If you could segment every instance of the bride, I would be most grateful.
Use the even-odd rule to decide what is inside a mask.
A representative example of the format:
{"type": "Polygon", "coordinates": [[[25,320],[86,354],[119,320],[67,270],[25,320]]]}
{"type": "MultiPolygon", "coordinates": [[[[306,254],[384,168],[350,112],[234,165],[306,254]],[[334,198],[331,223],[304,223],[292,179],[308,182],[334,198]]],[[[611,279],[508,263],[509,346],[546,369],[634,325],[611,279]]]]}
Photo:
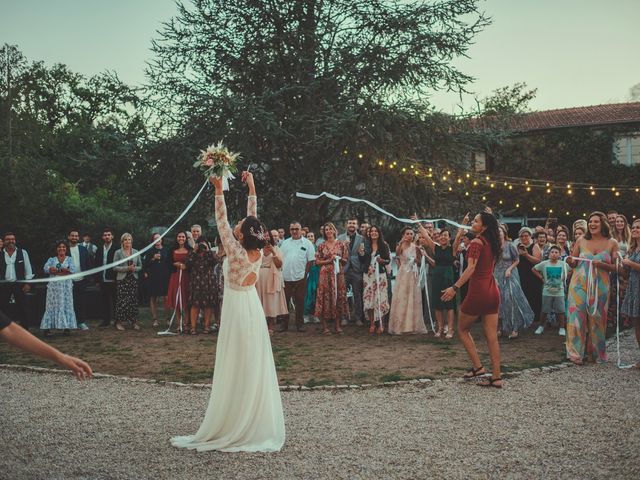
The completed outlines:
{"type": "Polygon", "coordinates": [[[215,190],[215,215],[220,236],[226,252],[223,266],[225,285],[211,396],[202,424],[195,435],[171,438],[173,446],[201,451],[216,450],[230,452],[242,451],[253,452],[279,451],[284,444],[285,432],[283,412],[273,356],[264,313],[255,286],[262,259],[261,249],[268,239],[268,233],[262,223],[256,218],[257,202],[253,177],[250,172],[243,172],[243,179],[249,187],[247,217],[239,222],[232,232],[228,221],[221,179],[211,177],[215,190]]]}

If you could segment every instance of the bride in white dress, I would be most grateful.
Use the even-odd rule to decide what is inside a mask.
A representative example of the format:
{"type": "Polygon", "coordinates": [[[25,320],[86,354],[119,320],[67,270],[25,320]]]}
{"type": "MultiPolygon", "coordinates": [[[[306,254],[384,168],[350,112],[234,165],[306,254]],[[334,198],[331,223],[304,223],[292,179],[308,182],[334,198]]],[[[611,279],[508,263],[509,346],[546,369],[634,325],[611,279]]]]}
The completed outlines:
{"type": "Polygon", "coordinates": [[[257,200],[252,174],[244,171],[243,175],[249,187],[247,215],[232,231],[228,221],[221,179],[211,178],[215,188],[215,212],[218,230],[227,255],[223,265],[225,284],[211,395],[208,407],[201,425],[195,435],[171,438],[173,446],[201,451],[216,450],[230,452],[242,451],[251,452],[280,451],[285,441],[285,426],[280,394],[269,334],[262,306],[255,288],[262,257],[260,249],[265,243],[266,228],[257,220],[257,200]]]}

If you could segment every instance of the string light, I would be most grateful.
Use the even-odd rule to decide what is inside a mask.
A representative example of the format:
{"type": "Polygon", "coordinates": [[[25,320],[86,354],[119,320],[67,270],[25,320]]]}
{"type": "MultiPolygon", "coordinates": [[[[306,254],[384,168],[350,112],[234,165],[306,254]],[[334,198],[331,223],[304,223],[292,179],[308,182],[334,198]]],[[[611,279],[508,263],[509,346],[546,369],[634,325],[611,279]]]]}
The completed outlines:
{"type": "Polygon", "coordinates": [[[567,192],[568,195],[571,195],[573,192],[570,188],[567,192]]]}
{"type": "Polygon", "coordinates": [[[359,153],[358,156],[359,159],[361,159],[365,156],[361,153],[359,153]]]}
{"type": "Polygon", "coordinates": [[[531,187],[527,186],[526,189],[527,192],[530,192],[531,191],[531,187]]]}
{"type": "Polygon", "coordinates": [[[379,160],[378,163],[379,166],[384,166],[384,162],[383,160],[379,160]]]}
{"type": "Polygon", "coordinates": [[[406,168],[404,166],[402,169],[402,172],[406,172],[406,168]]]}

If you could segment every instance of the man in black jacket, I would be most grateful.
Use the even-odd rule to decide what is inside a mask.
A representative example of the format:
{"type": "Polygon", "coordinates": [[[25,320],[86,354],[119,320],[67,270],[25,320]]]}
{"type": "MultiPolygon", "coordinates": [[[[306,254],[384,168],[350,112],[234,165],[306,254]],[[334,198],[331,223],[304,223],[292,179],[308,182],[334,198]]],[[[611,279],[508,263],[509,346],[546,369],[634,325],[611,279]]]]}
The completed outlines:
{"type": "MultiPolygon", "coordinates": [[[[115,272],[111,268],[97,274],[97,282],[100,287],[102,295],[103,303],[102,316],[103,314],[102,322],[98,325],[101,327],[109,327],[114,316],[115,312],[115,297],[116,293],[115,272]]],[[[113,231],[109,228],[105,228],[102,234],[103,246],[97,249],[95,259],[95,266],[100,267],[112,263],[117,248],[113,243],[113,231]]]]}
{"type": "MultiPolygon", "coordinates": [[[[74,229],[70,231],[68,235],[69,249],[69,254],[72,258],[77,272],[86,271],[90,269],[90,257],[87,249],[79,243],[80,241],[79,231],[74,229]]],[[[87,278],[78,278],[73,280],[73,295],[74,309],[78,324],[78,328],[82,330],[87,330],[89,329],[85,321],[85,310],[84,306],[85,302],[84,294],[87,284],[87,278]]]]}

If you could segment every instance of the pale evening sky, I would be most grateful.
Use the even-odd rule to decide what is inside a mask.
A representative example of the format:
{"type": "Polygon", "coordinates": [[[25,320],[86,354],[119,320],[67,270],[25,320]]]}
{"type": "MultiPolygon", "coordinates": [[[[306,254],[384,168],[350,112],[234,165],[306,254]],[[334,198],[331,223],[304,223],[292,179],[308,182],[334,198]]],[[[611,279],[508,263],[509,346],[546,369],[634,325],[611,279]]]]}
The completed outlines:
{"type": "MultiPolygon", "coordinates": [[[[479,3],[481,7],[493,20],[493,24],[477,36],[468,53],[471,58],[454,61],[463,72],[476,77],[475,83],[467,87],[482,99],[496,88],[524,81],[531,88],[538,88],[538,94],[531,106],[537,110],[629,101],[629,88],[640,83],[640,29],[637,22],[640,17],[640,0],[486,0],[479,3]]],[[[65,63],[74,71],[89,75],[105,70],[114,70],[123,81],[133,85],[143,83],[145,62],[151,58],[150,43],[162,21],[168,20],[176,11],[174,0],[0,0],[0,43],[16,44],[29,60],[43,60],[48,64],[65,63]]],[[[437,108],[449,113],[457,113],[459,100],[455,94],[434,93],[432,101],[437,108]]],[[[472,109],[475,104],[472,96],[463,98],[465,109],[472,109]]]]}

